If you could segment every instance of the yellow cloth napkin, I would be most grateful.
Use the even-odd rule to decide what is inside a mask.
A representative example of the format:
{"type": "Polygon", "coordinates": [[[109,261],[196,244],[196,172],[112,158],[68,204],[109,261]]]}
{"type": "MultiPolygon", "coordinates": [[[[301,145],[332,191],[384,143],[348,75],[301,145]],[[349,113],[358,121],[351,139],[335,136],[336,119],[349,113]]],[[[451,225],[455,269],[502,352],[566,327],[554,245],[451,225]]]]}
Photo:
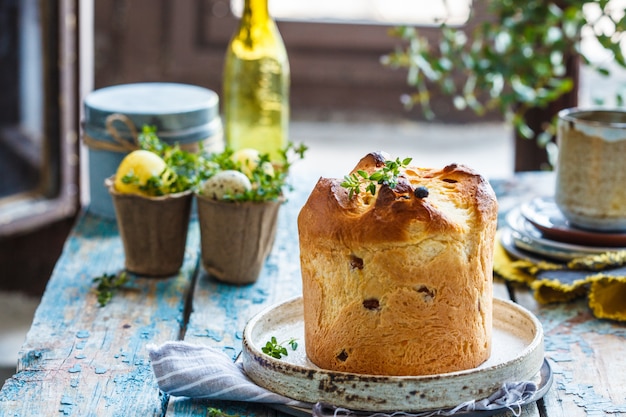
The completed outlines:
{"type": "Polygon", "coordinates": [[[503,279],[508,281],[526,285],[531,289],[536,300],[543,304],[569,301],[581,297],[587,296],[590,309],[596,317],[620,321],[626,321],[626,251],[618,251],[588,256],[572,260],[565,264],[553,263],[548,261],[532,262],[528,260],[514,258],[503,248],[498,237],[496,244],[494,256],[494,273],[503,279]]]}

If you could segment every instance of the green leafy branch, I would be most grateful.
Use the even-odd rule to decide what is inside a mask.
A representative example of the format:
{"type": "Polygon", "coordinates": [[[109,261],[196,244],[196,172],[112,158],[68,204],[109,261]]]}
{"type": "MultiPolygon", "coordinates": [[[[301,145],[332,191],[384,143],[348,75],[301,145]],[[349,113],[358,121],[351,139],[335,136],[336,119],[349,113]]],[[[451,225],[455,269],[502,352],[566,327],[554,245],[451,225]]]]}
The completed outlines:
{"type": "Polygon", "coordinates": [[[294,337],[285,342],[278,343],[276,337],[272,336],[271,338],[262,349],[262,352],[276,359],[280,359],[284,356],[288,356],[288,352],[287,348],[282,345],[286,343],[290,346],[292,350],[296,350],[298,346],[297,341],[294,337]]]}
{"type": "Polygon", "coordinates": [[[101,276],[93,278],[93,282],[97,284],[96,288],[97,300],[100,306],[103,307],[109,303],[116,291],[128,281],[127,273],[124,271],[118,274],[104,274],[101,276]]]}
{"type": "Polygon", "coordinates": [[[406,158],[401,160],[397,157],[395,161],[390,160],[386,161],[384,167],[371,173],[362,170],[358,170],[350,175],[345,176],[341,186],[349,190],[349,198],[353,198],[354,195],[359,195],[362,191],[362,187],[365,186],[365,191],[374,196],[376,193],[377,185],[386,185],[391,188],[395,188],[402,170],[411,162],[412,158],[406,158]]]}
{"type": "MultiPolygon", "coordinates": [[[[622,47],[626,29],[626,17],[611,5],[609,0],[511,0],[488,2],[488,15],[493,18],[478,25],[472,31],[441,25],[441,38],[433,45],[413,27],[397,27],[391,34],[403,41],[403,46],[382,58],[383,63],[391,67],[408,69],[407,84],[415,88],[415,92],[401,97],[407,108],[420,104],[424,116],[430,119],[436,117],[430,106],[431,91],[435,88],[453,98],[453,104],[459,110],[470,109],[480,116],[491,110],[501,111],[523,137],[537,139],[539,146],[550,143],[554,125],[545,126],[546,130],[537,135],[526,123],[524,117],[528,109],[545,107],[573,89],[575,85],[567,66],[576,65],[577,58],[603,76],[611,74],[606,63],[615,62],[620,68],[626,68],[626,59],[622,47]],[[582,29],[588,29],[588,33],[613,57],[605,63],[592,63],[581,49],[582,29]],[[608,24],[615,30],[608,35],[601,27],[608,24]],[[595,13],[582,13],[588,6],[595,13]]],[[[616,100],[618,107],[625,104],[625,90],[616,89],[616,100]]]]}

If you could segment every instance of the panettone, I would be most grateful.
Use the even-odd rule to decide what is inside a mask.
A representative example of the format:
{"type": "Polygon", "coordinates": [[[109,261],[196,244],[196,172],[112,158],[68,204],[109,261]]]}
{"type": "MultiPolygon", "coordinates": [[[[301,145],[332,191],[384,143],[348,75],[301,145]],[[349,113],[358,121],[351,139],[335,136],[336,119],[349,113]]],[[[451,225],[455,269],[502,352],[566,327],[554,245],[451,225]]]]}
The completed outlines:
{"type": "MultiPolygon", "coordinates": [[[[468,167],[452,164],[440,170],[409,166],[400,170],[397,185],[377,184],[375,194],[364,191],[350,195],[350,191],[342,186],[343,179],[320,178],[298,216],[303,293],[306,355],[320,368],[363,374],[392,375],[429,375],[474,368],[490,357],[492,326],[492,266],[497,217],[497,203],[493,190],[484,178],[468,167]]],[[[362,159],[353,171],[376,172],[386,165],[384,155],[372,152],[362,159]]]]}

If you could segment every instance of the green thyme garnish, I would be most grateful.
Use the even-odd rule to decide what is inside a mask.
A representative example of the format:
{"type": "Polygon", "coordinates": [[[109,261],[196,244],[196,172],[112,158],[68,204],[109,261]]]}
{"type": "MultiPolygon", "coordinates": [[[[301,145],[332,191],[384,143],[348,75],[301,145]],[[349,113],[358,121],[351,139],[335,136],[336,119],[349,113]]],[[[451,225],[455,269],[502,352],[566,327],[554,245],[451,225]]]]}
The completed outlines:
{"type": "Polygon", "coordinates": [[[207,417],[242,417],[238,414],[228,414],[217,408],[209,407],[207,409],[207,417]]]}
{"type": "Polygon", "coordinates": [[[160,196],[165,195],[164,189],[169,193],[184,191],[182,188],[176,188],[176,186],[172,186],[178,177],[167,167],[161,174],[152,176],[145,181],[145,184],[141,184],[140,179],[132,170],[121,178],[122,183],[135,185],[143,192],[150,196],[160,196]]]}
{"type": "MultiPolygon", "coordinates": [[[[287,181],[290,168],[295,161],[303,159],[305,154],[308,149],[305,145],[301,144],[297,146],[289,141],[285,148],[279,150],[280,156],[280,160],[278,164],[274,165],[274,174],[270,176],[264,168],[265,162],[271,162],[268,154],[260,154],[258,163],[249,175],[253,185],[251,189],[237,195],[229,197],[230,200],[239,201],[274,201],[283,196],[285,188],[289,189],[291,188],[287,181]]],[[[219,171],[230,170],[235,170],[243,172],[241,164],[231,159],[235,151],[227,147],[223,152],[214,154],[207,157],[206,162],[201,171],[205,179],[210,177],[219,171]]]]}
{"type": "MultiPolygon", "coordinates": [[[[203,179],[201,170],[206,163],[206,158],[199,153],[189,152],[181,149],[178,144],[172,146],[160,140],[157,135],[155,126],[149,126],[145,125],[138,137],[138,141],[141,148],[152,152],[160,156],[167,165],[167,169],[158,175],[151,177],[144,186],[140,187],[146,193],[157,196],[167,194],[182,192],[192,188],[203,179]]],[[[123,177],[121,181],[131,183],[138,180],[131,175],[127,178],[123,177]]]]}
{"type": "Polygon", "coordinates": [[[362,186],[365,186],[365,192],[369,192],[372,196],[376,194],[377,185],[386,185],[391,188],[395,188],[398,182],[398,178],[402,169],[406,168],[413,158],[406,158],[401,161],[398,157],[395,161],[387,160],[384,167],[371,173],[362,170],[358,170],[353,174],[345,176],[341,186],[349,190],[349,199],[355,195],[359,195],[362,191],[362,186]]]}
{"type": "Polygon", "coordinates": [[[97,300],[100,306],[103,307],[110,302],[115,292],[128,281],[128,277],[125,271],[118,274],[104,274],[93,279],[93,282],[98,284],[96,285],[97,300]]]}
{"type": "MultiPolygon", "coordinates": [[[[150,195],[160,195],[201,188],[203,182],[220,171],[227,170],[235,170],[242,171],[242,166],[231,159],[235,151],[228,148],[219,153],[209,153],[202,149],[198,152],[189,152],[181,149],[178,144],[172,146],[160,140],[154,126],[143,126],[142,132],[138,136],[138,141],[141,148],[152,152],[160,156],[166,163],[167,169],[158,176],[151,177],[140,189],[150,195]]],[[[308,149],[304,144],[296,145],[290,142],[284,148],[279,150],[280,160],[275,162],[273,175],[269,175],[264,168],[264,162],[271,162],[268,154],[260,154],[260,160],[249,176],[254,186],[243,194],[231,198],[237,201],[274,201],[283,195],[285,189],[290,187],[287,181],[290,168],[295,161],[303,158],[308,149]]],[[[139,183],[138,179],[132,173],[122,178],[124,183],[139,183]]]]}
{"type": "Polygon", "coordinates": [[[262,349],[262,352],[276,359],[280,359],[284,356],[288,356],[287,348],[282,345],[286,342],[291,348],[294,352],[298,346],[296,339],[292,338],[285,342],[278,343],[276,337],[272,336],[271,338],[262,349]]]}

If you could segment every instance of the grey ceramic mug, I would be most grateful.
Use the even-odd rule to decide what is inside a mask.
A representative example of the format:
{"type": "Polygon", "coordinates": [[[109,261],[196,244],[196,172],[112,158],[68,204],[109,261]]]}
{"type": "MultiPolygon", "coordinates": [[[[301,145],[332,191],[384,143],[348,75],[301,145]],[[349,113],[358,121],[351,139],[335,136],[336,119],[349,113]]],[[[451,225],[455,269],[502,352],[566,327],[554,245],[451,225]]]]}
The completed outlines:
{"type": "Polygon", "coordinates": [[[573,108],[560,111],[558,119],[557,142],[559,150],[556,174],[555,200],[558,207],[573,226],[598,231],[626,231],[626,110],[606,109],[587,109],[573,108]]]}

